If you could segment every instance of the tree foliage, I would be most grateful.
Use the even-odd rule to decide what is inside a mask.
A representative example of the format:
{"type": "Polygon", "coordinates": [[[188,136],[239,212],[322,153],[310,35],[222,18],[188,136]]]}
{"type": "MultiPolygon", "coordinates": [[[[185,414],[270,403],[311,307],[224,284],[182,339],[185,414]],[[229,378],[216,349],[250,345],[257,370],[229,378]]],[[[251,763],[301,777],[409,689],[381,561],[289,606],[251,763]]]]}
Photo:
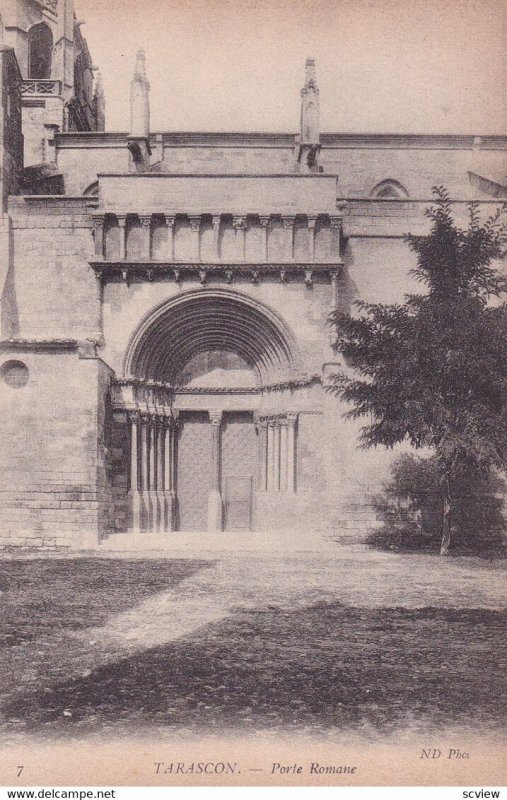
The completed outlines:
{"type": "Polygon", "coordinates": [[[506,280],[494,268],[491,262],[501,257],[507,236],[501,209],[481,224],[477,203],[470,205],[468,227],[460,228],[453,219],[450,199],[444,187],[433,187],[434,204],[425,212],[431,223],[429,234],[424,236],[406,235],[405,240],[417,257],[417,263],[410,273],[426,288],[423,293],[407,295],[404,303],[388,305],[356,301],[357,316],[333,312],[329,320],[338,327],[337,345],[352,373],[343,371],[332,377],[329,389],[352,405],[348,416],[354,418],[370,416],[370,423],[362,428],[360,438],[362,447],[382,445],[390,448],[406,440],[415,448],[428,447],[433,450],[442,488],[451,503],[454,487],[465,475],[486,478],[492,467],[507,469],[507,308],[505,304],[490,304],[491,297],[499,298],[506,290],[506,280]]]}

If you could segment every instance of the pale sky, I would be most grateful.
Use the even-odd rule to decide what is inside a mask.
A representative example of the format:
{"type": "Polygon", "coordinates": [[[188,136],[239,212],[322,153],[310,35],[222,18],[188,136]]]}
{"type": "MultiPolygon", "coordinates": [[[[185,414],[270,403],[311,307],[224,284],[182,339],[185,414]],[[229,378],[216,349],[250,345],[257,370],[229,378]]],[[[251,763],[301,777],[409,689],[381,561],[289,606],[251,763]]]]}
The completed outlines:
{"type": "Polygon", "coordinates": [[[108,130],[127,130],[129,86],[137,48],[145,48],[150,88],[152,131],[297,131],[299,123],[299,91],[303,83],[305,58],[312,55],[316,60],[320,97],[322,131],[497,134],[507,132],[506,78],[507,0],[75,0],[77,17],[86,21],[82,28],[95,63],[101,70],[105,86],[108,130]]]}

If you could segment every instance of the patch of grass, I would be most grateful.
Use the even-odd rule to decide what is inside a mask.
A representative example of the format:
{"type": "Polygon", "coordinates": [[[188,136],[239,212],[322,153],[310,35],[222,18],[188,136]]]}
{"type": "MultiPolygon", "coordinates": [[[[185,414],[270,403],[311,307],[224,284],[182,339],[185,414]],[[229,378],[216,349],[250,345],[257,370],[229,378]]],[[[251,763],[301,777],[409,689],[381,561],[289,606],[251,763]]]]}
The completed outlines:
{"type": "Polygon", "coordinates": [[[87,676],[61,682],[50,689],[27,692],[9,703],[4,710],[14,723],[33,730],[42,728],[54,735],[128,730],[148,726],[220,731],[228,727],[279,730],[310,727],[313,731],[370,727],[385,732],[405,727],[408,721],[435,726],[453,724],[500,725],[505,712],[506,688],[502,667],[507,653],[505,631],[506,613],[481,609],[405,608],[355,608],[333,602],[287,613],[277,608],[242,613],[178,641],[100,667],[87,676]]]}
{"type": "Polygon", "coordinates": [[[169,589],[207,564],[207,562],[184,560],[140,560],[81,558],[77,559],[37,559],[0,561],[0,646],[9,646],[32,641],[41,635],[53,633],[59,629],[76,630],[102,624],[110,614],[127,610],[152,594],[169,589]]]}

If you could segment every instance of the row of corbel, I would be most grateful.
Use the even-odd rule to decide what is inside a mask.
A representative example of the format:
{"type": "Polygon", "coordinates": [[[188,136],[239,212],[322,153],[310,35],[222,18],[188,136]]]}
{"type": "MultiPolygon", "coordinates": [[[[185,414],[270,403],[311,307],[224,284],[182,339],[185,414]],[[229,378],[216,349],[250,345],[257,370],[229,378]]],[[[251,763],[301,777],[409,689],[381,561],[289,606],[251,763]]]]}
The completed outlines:
{"type": "Polygon", "coordinates": [[[341,265],[310,267],[303,267],[296,265],[292,267],[265,264],[254,267],[239,265],[224,267],[223,265],[197,266],[186,264],[181,267],[165,265],[150,266],[136,263],[128,266],[109,263],[106,268],[103,262],[92,262],[97,279],[101,281],[108,276],[120,277],[128,286],[139,272],[151,283],[157,277],[172,276],[176,283],[181,283],[184,274],[197,273],[201,285],[205,285],[210,277],[216,277],[222,273],[226,283],[231,284],[236,276],[242,277],[248,275],[253,284],[258,284],[263,276],[274,273],[279,275],[280,282],[284,283],[296,275],[303,275],[305,286],[309,287],[313,286],[314,274],[320,274],[329,275],[331,279],[338,277],[341,269],[341,265]]]}

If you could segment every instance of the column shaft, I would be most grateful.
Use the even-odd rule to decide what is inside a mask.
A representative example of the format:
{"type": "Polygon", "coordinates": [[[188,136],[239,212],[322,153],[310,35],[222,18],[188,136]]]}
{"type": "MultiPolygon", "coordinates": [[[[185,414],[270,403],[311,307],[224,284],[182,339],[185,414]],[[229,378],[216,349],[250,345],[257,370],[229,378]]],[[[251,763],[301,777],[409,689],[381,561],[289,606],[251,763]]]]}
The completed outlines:
{"type": "Polygon", "coordinates": [[[166,222],[168,230],[167,233],[167,250],[166,255],[168,261],[174,261],[174,226],[175,220],[174,216],[166,216],[166,222]]]}
{"type": "Polygon", "coordinates": [[[287,452],[287,461],[288,473],[287,490],[290,492],[296,492],[296,459],[295,436],[295,431],[297,418],[297,414],[289,414],[287,418],[288,423],[287,452]]]}
{"type": "Polygon", "coordinates": [[[137,411],[129,412],[130,430],[130,490],[131,530],[138,531],[141,527],[141,498],[139,490],[139,449],[138,445],[139,427],[139,414],[137,411]]]}
{"type": "Polygon", "coordinates": [[[316,221],[316,217],[309,217],[308,219],[309,239],[309,243],[310,261],[315,261],[315,235],[316,221]]]}
{"type": "Polygon", "coordinates": [[[149,261],[151,258],[151,216],[141,216],[140,219],[143,240],[142,244],[141,259],[145,259],[149,261]]]}
{"type": "Polygon", "coordinates": [[[274,427],[273,457],[273,462],[274,490],[277,491],[280,489],[280,437],[281,427],[279,423],[277,422],[274,427]]]}
{"type": "Polygon", "coordinates": [[[269,216],[261,216],[260,221],[262,233],[262,260],[266,262],[268,259],[268,234],[269,220],[269,216]]]}
{"type": "Polygon", "coordinates": [[[274,427],[272,422],[270,421],[267,428],[267,491],[273,491],[274,487],[274,455],[273,457],[274,449],[274,427]]]}
{"type": "Polygon", "coordinates": [[[223,510],[222,499],[220,491],[220,429],[222,416],[221,412],[209,412],[212,430],[212,487],[208,500],[208,531],[218,531],[222,530],[223,522],[223,510]]]}
{"type": "Polygon", "coordinates": [[[287,491],[288,479],[288,428],[287,423],[283,421],[280,427],[280,491],[287,491]]]}
{"type": "Polygon", "coordinates": [[[145,412],[141,417],[141,459],[140,488],[142,496],[141,522],[140,527],[145,531],[149,530],[150,522],[149,484],[148,481],[148,445],[148,430],[149,418],[145,412]]]}
{"type": "Polygon", "coordinates": [[[119,259],[123,261],[126,257],[126,223],[127,221],[126,216],[118,216],[119,236],[119,259]]]}
{"type": "Polygon", "coordinates": [[[104,257],[104,217],[96,217],[93,219],[94,229],[94,251],[96,256],[100,258],[104,257]]]}

